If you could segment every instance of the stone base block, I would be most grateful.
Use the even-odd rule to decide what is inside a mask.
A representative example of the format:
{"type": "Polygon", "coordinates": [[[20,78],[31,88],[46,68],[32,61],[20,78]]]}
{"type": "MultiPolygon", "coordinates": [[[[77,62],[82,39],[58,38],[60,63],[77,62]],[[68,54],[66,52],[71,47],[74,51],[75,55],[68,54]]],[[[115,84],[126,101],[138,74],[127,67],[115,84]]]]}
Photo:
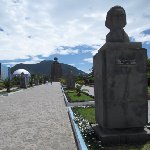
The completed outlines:
{"type": "Polygon", "coordinates": [[[114,145],[129,144],[127,145],[132,144],[136,145],[139,144],[143,144],[147,142],[148,141],[150,141],[150,130],[147,128],[139,128],[123,129],[105,129],[97,125],[92,125],[93,128],[95,132],[100,139],[102,143],[102,145],[114,145]]]}

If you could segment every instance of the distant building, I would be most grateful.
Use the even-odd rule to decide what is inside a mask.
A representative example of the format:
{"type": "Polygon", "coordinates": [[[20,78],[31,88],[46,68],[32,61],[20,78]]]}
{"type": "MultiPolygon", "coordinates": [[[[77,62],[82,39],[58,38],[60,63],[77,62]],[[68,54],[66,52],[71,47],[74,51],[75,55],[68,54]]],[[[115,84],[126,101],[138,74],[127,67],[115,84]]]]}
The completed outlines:
{"type": "Polygon", "coordinates": [[[23,69],[19,69],[15,71],[14,70],[13,76],[21,76],[22,72],[23,73],[25,77],[30,77],[31,76],[29,72],[27,70],[23,69]]]}
{"type": "Polygon", "coordinates": [[[8,67],[4,65],[1,63],[0,64],[0,80],[4,80],[9,77],[10,77],[10,67],[8,67]]]}
{"type": "Polygon", "coordinates": [[[29,82],[31,75],[27,70],[24,69],[19,69],[13,72],[12,78],[16,76],[20,76],[21,78],[22,74],[22,73],[24,78],[22,81],[20,79],[21,87],[25,88],[29,84],[29,82]],[[23,83],[21,83],[23,81],[23,83]],[[23,80],[24,80],[24,81],[23,80]]]}

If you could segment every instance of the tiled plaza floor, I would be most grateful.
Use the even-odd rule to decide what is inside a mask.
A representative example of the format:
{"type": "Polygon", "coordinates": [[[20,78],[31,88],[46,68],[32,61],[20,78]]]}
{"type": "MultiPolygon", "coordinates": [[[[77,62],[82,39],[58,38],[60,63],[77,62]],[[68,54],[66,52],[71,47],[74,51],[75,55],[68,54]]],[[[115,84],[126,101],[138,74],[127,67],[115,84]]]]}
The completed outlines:
{"type": "Polygon", "coordinates": [[[63,98],[63,95],[61,91],[60,84],[56,82],[52,85],[48,84],[42,85],[19,92],[5,97],[1,96],[0,99],[0,150],[73,150],[77,149],[74,138],[69,119],[63,98]]]}

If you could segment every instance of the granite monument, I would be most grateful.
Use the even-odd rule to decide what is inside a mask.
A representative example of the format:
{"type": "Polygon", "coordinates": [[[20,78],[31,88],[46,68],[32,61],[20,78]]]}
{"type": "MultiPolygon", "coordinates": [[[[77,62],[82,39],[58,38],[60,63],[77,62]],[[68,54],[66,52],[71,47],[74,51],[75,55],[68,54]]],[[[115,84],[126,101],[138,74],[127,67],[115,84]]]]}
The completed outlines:
{"type": "Polygon", "coordinates": [[[62,70],[61,65],[58,61],[58,57],[57,59],[55,56],[54,61],[51,66],[51,80],[55,82],[58,82],[59,80],[62,76],[62,70]]]}
{"type": "Polygon", "coordinates": [[[20,78],[20,88],[27,88],[27,79],[23,72],[22,71],[20,78]]]}
{"type": "Polygon", "coordinates": [[[147,50],[143,48],[141,42],[130,42],[127,34],[124,30],[126,23],[126,14],[124,9],[120,6],[114,6],[108,11],[105,24],[110,30],[106,37],[106,42],[100,49],[93,59],[94,67],[94,84],[96,115],[96,121],[99,125],[94,127],[98,135],[101,139],[103,144],[126,144],[131,143],[144,142],[150,139],[149,132],[146,128],[145,130],[144,127],[148,122],[147,81],[146,65],[147,59],[147,50]]]}
{"type": "Polygon", "coordinates": [[[68,74],[66,80],[67,78],[67,88],[72,89],[76,88],[75,87],[75,78],[73,74],[72,70],[69,69],[68,74]]]}

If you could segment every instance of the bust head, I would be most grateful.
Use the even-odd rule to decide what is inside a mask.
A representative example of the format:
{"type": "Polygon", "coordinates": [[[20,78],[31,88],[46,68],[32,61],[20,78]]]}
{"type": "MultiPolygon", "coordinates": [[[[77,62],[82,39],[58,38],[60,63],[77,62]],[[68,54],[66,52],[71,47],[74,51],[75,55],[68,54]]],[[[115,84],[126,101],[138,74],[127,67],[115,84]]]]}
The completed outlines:
{"type": "Polygon", "coordinates": [[[124,26],[125,28],[126,22],[126,14],[124,8],[120,6],[115,6],[111,8],[107,13],[105,24],[105,26],[111,30],[116,29],[123,29],[124,26]]]}

